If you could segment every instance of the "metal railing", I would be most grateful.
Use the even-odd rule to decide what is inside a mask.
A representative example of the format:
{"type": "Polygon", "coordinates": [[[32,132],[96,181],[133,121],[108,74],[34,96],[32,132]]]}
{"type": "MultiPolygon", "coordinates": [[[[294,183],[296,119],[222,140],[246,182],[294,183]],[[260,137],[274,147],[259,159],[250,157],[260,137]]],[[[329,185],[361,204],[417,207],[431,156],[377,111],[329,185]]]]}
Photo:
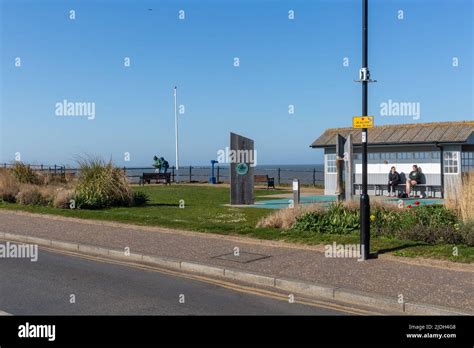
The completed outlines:
{"type": "MultiPolygon", "coordinates": [[[[324,185],[324,170],[315,167],[310,169],[310,167],[299,169],[275,167],[256,167],[253,173],[260,175],[267,175],[275,179],[275,184],[279,186],[290,184],[295,179],[299,179],[301,184],[317,186],[316,185],[324,185]]],[[[211,166],[192,166],[180,167],[178,170],[173,166],[168,169],[171,175],[171,182],[201,183],[208,182],[208,179],[211,174],[211,166]]],[[[80,168],[74,168],[61,165],[28,164],[32,169],[36,171],[46,172],[54,175],[77,174],[80,168]]],[[[151,166],[147,167],[121,167],[127,177],[133,182],[138,181],[145,171],[149,173],[156,172],[156,168],[151,166]]],[[[221,166],[217,165],[215,168],[215,175],[218,183],[227,183],[230,181],[229,166],[221,166]]],[[[16,164],[4,163],[1,166],[5,168],[11,168],[16,164]]]]}

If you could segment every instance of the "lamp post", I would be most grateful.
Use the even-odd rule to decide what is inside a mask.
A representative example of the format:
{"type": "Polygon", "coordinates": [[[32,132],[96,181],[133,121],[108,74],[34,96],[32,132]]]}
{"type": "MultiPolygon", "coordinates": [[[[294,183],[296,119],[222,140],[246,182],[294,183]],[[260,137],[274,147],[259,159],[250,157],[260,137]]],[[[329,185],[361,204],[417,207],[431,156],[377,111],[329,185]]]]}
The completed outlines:
{"type": "MultiPolygon", "coordinates": [[[[368,132],[367,128],[362,128],[362,132],[361,136],[362,142],[362,193],[360,197],[360,225],[361,231],[360,235],[361,253],[361,259],[365,260],[369,259],[370,251],[370,201],[368,193],[368,173],[367,169],[368,165],[367,151],[368,137],[368,132]]],[[[368,66],[368,0],[362,0],[362,66],[360,70],[360,81],[362,84],[362,116],[368,116],[368,82],[375,82],[370,79],[370,74],[368,66]]]]}

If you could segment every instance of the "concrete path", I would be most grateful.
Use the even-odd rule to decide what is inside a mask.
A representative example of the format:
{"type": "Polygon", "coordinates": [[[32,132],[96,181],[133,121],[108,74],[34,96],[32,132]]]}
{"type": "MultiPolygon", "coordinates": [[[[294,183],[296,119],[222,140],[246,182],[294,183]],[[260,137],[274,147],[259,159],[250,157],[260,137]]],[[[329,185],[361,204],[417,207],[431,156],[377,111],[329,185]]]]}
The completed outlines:
{"type": "Polygon", "coordinates": [[[474,266],[465,265],[459,269],[448,269],[426,265],[413,264],[385,258],[363,262],[351,259],[326,258],[323,253],[313,248],[300,247],[283,243],[275,243],[236,237],[221,236],[201,233],[173,231],[159,228],[152,228],[76,219],[0,211],[0,232],[24,235],[35,237],[97,246],[119,250],[130,248],[130,252],[165,257],[252,272],[277,277],[294,279],[387,296],[396,300],[403,296],[404,302],[408,301],[456,308],[474,313],[474,266]],[[232,257],[235,247],[239,249],[241,258],[232,257]],[[223,259],[218,256],[230,254],[223,259]],[[261,258],[251,262],[252,257],[261,258]]]}

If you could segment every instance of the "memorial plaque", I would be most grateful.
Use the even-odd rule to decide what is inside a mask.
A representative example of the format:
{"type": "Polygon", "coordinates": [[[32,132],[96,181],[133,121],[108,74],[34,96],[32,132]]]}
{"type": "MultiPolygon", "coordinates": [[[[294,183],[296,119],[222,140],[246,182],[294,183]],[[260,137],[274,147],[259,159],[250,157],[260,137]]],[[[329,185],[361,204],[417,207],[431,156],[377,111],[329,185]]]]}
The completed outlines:
{"type": "Polygon", "coordinates": [[[254,187],[254,169],[253,165],[255,160],[254,144],[253,140],[234,133],[230,133],[230,154],[229,158],[230,164],[230,180],[231,196],[230,203],[233,205],[239,205],[254,204],[254,195],[253,191],[254,187]]]}

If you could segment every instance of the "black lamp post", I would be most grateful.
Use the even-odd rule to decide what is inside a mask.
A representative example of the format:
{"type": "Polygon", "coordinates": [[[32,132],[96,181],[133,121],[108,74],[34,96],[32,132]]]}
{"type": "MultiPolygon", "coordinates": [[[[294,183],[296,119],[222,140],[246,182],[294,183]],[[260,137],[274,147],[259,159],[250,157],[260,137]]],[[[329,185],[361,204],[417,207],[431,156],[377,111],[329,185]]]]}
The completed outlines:
{"type": "MultiPolygon", "coordinates": [[[[360,197],[360,220],[361,232],[360,236],[361,252],[361,259],[365,260],[369,259],[370,251],[370,201],[368,193],[368,171],[367,173],[368,161],[367,155],[368,133],[367,128],[362,128],[362,193],[360,197]]],[[[360,72],[360,81],[362,84],[362,116],[368,116],[368,83],[373,82],[370,78],[370,73],[368,67],[368,0],[362,0],[363,5],[362,8],[362,66],[360,72]]]]}

